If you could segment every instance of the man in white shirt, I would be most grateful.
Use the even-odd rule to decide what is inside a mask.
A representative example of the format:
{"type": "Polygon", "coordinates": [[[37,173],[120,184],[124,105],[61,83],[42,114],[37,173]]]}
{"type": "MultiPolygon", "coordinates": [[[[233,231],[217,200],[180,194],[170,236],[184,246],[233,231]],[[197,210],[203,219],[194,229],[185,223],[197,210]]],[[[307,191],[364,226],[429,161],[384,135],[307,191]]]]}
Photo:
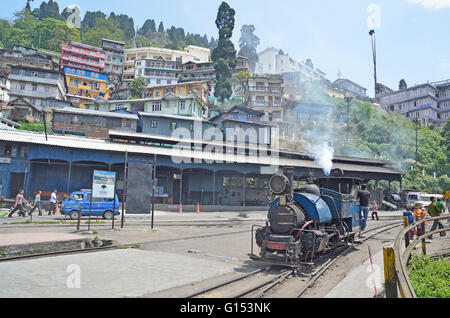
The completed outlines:
{"type": "Polygon", "coordinates": [[[55,189],[52,193],[50,199],[50,208],[48,216],[49,215],[54,214],[56,213],[57,195],[57,190],[55,189]]]}

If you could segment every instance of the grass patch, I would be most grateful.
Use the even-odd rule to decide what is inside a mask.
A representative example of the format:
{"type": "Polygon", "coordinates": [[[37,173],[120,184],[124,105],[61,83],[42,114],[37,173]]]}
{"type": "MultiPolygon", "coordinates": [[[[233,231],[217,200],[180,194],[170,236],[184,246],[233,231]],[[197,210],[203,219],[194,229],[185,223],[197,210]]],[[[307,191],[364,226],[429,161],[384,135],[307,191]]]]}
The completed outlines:
{"type": "Polygon", "coordinates": [[[410,273],[409,277],[416,294],[420,298],[450,298],[450,259],[432,259],[423,255],[413,255],[409,263],[409,269],[410,273]]]}
{"type": "Polygon", "coordinates": [[[136,248],[136,249],[140,248],[140,244],[125,244],[123,245],[119,245],[115,247],[118,249],[123,249],[136,248]]]}

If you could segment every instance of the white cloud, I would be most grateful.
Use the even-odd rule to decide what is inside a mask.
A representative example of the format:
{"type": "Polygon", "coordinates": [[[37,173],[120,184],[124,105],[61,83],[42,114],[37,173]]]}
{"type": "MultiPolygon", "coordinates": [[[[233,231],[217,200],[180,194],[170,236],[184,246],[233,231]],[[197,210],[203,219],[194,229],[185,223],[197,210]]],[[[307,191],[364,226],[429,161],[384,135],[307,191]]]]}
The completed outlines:
{"type": "Polygon", "coordinates": [[[411,3],[416,3],[421,5],[426,8],[431,9],[435,9],[450,8],[450,0],[405,0],[411,3]]]}

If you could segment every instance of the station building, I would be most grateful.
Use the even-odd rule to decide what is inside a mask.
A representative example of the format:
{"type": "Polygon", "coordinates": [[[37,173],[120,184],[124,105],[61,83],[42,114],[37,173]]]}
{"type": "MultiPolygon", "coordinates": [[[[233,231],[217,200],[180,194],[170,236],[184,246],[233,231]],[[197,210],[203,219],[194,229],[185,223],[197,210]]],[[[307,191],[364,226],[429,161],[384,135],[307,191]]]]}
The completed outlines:
{"type": "MultiPolygon", "coordinates": [[[[253,206],[268,206],[268,181],[278,167],[295,167],[295,179],[316,176],[323,176],[323,170],[305,154],[290,152],[280,152],[276,149],[267,146],[267,154],[258,149],[252,152],[252,146],[248,144],[248,149],[242,149],[235,145],[222,148],[215,142],[188,140],[120,131],[109,131],[109,139],[104,140],[73,136],[50,135],[46,138],[44,134],[18,131],[0,130],[0,162],[1,194],[7,198],[14,198],[18,191],[24,188],[26,197],[31,199],[36,191],[41,190],[45,193],[57,189],[60,197],[81,189],[91,188],[93,170],[117,171],[117,190],[120,197],[124,187],[124,162],[133,163],[133,168],[129,170],[134,177],[128,179],[128,192],[138,192],[141,198],[151,198],[152,168],[156,165],[157,202],[172,204],[194,204],[244,207],[253,206]],[[190,144],[189,150],[179,147],[179,143],[190,144]],[[213,151],[208,150],[214,143],[216,147],[213,151]]],[[[366,180],[374,180],[401,181],[402,173],[391,168],[389,162],[367,159],[336,157],[333,168],[341,168],[347,177],[356,177],[366,180]]],[[[149,204],[136,213],[149,213],[149,204]]]]}

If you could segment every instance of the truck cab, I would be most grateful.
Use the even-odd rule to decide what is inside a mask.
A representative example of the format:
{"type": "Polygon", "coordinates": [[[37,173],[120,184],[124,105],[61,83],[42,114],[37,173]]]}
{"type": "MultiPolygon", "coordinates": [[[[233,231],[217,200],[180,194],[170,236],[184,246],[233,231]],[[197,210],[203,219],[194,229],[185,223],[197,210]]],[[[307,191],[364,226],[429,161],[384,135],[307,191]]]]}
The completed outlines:
{"type": "Polygon", "coordinates": [[[117,194],[114,199],[92,198],[92,207],[91,204],[91,191],[80,191],[72,193],[64,202],[61,207],[61,213],[65,215],[69,215],[71,219],[75,220],[79,219],[78,218],[81,211],[81,216],[101,216],[107,220],[112,220],[113,216],[120,215],[119,208],[119,202],[117,194]]]}

